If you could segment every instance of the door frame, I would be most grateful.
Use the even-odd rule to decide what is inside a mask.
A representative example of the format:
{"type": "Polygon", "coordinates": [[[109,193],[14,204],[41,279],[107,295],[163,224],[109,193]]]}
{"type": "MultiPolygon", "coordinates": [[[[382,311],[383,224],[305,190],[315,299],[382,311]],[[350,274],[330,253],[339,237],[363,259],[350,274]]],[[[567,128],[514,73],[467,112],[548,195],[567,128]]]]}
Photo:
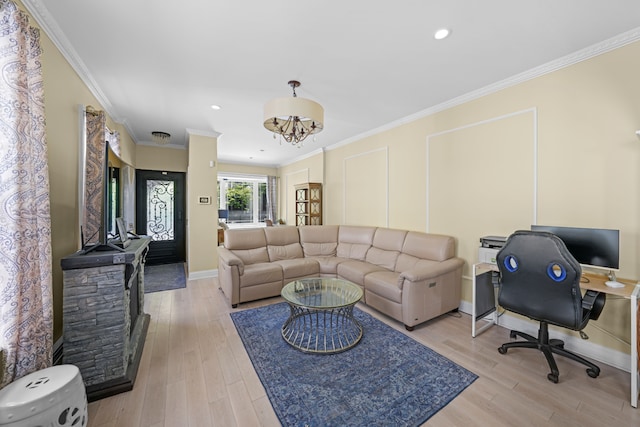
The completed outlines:
{"type": "Polygon", "coordinates": [[[157,254],[159,248],[166,249],[168,245],[162,241],[151,241],[149,253],[147,256],[147,264],[151,265],[178,262],[185,262],[186,258],[186,172],[176,172],[136,169],[136,232],[140,234],[146,234],[147,213],[146,210],[146,199],[147,191],[146,184],[147,180],[169,180],[174,182],[174,213],[173,217],[174,225],[174,230],[175,254],[168,256],[157,256],[152,252],[155,246],[157,254]]]}

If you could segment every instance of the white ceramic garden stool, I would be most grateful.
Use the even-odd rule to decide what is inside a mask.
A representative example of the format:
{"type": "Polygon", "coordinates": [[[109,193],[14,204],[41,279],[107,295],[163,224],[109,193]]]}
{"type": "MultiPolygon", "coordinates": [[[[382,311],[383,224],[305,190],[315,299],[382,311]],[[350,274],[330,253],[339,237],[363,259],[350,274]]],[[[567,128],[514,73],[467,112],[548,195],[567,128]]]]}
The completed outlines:
{"type": "Polygon", "coordinates": [[[62,426],[85,427],[88,422],[86,392],[79,369],[73,365],[59,365],[40,370],[25,376],[8,385],[0,391],[0,426],[21,427],[57,427],[62,426]]]}

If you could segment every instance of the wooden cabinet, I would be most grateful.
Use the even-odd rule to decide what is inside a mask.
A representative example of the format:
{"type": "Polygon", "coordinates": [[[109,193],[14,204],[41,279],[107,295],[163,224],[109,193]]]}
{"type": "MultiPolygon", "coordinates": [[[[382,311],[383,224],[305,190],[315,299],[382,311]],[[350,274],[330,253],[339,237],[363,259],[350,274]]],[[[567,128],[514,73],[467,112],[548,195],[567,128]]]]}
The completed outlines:
{"type": "Polygon", "coordinates": [[[309,225],[322,225],[322,184],[318,183],[305,183],[301,184],[295,185],[296,213],[296,226],[309,225]]]}

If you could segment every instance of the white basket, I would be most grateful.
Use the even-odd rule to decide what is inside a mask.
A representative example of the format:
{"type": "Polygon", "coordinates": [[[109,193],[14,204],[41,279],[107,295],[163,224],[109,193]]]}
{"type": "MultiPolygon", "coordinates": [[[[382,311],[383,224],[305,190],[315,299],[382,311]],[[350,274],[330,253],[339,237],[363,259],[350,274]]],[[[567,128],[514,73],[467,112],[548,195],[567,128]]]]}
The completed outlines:
{"type": "Polygon", "coordinates": [[[61,365],[44,369],[27,375],[10,384],[0,391],[0,426],[15,427],[60,427],[65,426],[86,427],[88,420],[86,392],[79,369],[73,365],[61,365]]]}

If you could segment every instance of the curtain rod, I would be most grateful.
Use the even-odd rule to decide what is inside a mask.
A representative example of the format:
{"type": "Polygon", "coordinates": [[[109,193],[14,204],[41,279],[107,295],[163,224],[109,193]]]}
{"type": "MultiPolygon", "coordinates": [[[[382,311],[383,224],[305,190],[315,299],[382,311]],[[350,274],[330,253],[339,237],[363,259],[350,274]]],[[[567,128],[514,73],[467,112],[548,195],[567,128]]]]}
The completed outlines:
{"type": "MultiPolygon", "coordinates": [[[[89,105],[84,108],[86,114],[91,114],[89,115],[97,116],[104,111],[100,110],[96,110],[93,106],[89,105]]],[[[113,135],[116,132],[110,129],[105,124],[106,131],[113,135]]]]}

